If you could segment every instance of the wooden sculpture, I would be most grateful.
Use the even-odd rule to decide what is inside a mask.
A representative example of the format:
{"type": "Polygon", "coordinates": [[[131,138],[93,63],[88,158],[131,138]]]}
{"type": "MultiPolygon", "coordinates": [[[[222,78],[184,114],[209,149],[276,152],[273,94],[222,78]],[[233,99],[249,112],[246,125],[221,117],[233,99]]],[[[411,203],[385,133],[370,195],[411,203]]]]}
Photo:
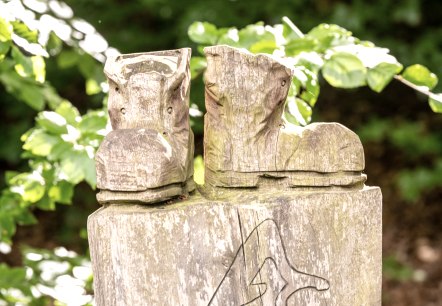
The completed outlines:
{"type": "Polygon", "coordinates": [[[205,75],[206,101],[205,130],[204,144],[205,148],[205,182],[211,186],[232,187],[284,186],[305,188],[323,186],[352,186],[361,188],[366,178],[361,172],[364,168],[364,157],[362,145],[357,135],[342,125],[335,123],[315,123],[302,128],[283,121],[282,115],[292,76],[292,69],[281,61],[264,54],[252,54],[245,50],[221,45],[204,48],[207,59],[207,69],[205,75]]]}
{"type": "Polygon", "coordinates": [[[123,55],[108,59],[104,70],[109,82],[109,95],[108,108],[113,131],[106,136],[96,155],[97,173],[97,187],[101,190],[96,197],[100,203],[131,202],[153,203],[166,200],[172,197],[188,193],[194,189],[193,176],[193,134],[190,128],[188,108],[190,81],[189,63],[191,50],[187,48],[175,50],[123,55]]]}

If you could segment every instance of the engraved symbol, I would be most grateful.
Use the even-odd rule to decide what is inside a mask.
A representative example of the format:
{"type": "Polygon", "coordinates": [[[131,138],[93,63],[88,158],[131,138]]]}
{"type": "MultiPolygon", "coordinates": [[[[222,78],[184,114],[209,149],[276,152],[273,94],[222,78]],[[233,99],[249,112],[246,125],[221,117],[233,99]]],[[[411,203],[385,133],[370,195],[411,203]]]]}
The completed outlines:
{"type": "Polygon", "coordinates": [[[233,296],[241,300],[234,302],[227,305],[256,305],[273,305],[278,306],[283,305],[287,305],[288,299],[294,295],[298,291],[306,289],[313,289],[317,291],[324,291],[329,289],[330,285],[327,279],[318,276],[297,270],[290,262],[287,256],[286,249],[279,229],[274,219],[266,219],[256,226],[244,240],[240,216],[238,213],[238,218],[242,241],[231,264],[220,283],[213,294],[208,305],[225,305],[233,296]],[[264,239],[259,236],[264,234],[272,239],[264,239]],[[239,286],[242,294],[234,294],[238,292],[239,286]]]}

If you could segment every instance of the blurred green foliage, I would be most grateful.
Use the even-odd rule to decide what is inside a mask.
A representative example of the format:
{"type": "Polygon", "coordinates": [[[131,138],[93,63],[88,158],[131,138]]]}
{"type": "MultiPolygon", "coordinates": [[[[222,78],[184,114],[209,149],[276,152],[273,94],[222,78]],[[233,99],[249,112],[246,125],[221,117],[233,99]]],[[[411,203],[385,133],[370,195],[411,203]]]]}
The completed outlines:
{"type": "MultiPolygon", "coordinates": [[[[47,1],[14,1],[0,1],[0,105],[2,117],[0,163],[5,176],[0,178],[0,240],[11,245],[17,225],[36,224],[35,212],[56,209],[56,204],[71,204],[81,182],[86,182],[90,188],[96,187],[93,155],[105,133],[107,118],[105,110],[106,86],[101,68],[106,56],[116,53],[97,32],[94,27],[115,47],[125,53],[176,48],[190,45],[195,49],[191,64],[193,80],[190,101],[204,111],[203,85],[201,75],[205,68],[205,58],[195,55],[201,51],[201,45],[223,43],[247,48],[252,52],[272,52],[278,50],[299,61],[288,103],[293,111],[285,113],[293,123],[305,124],[312,118],[326,116],[320,105],[331,94],[326,82],[336,87],[349,88],[367,85],[374,91],[390,90],[390,82],[404,67],[408,67],[397,79],[430,96],[430,107],[436,112],[442,112],[441,94],[430,94],[429,89],[439,93],[442,88],[435,75],[442,75],[442,31],[439,13],[442,9],[441,1],[400,0],[395,2],[385,1],[298,0],[294,1],[277,0],[260,3],[250,0],[196,0],[189,3],[165,0],[143,0],[128,2],[117,0],[70,0],[66,2],[74,8],[75,13],[61,1],[57,7],[47,1]],[[402,64],[385,61],[369,68],[359,53],[347,50],[326,54],[332,48],[351,45],[378,51],[380,56],[386,56],[385,50],[374,48],[366,39],[387,48],[400,59],[402,64]],[[317,53],[322,62],[301,55],[307,52],[317,53]],[[265,27],[280,22],[281,16],[289,16],[296,26],[288,19],[278,26],[265,27]],[[311,114],[314,106],[319,109],[319,115],[311,114]],[[5,5],[15,6],[9,15],[5,5]],[[77,16],[85,17],[92,25],[77,16]]],[[[353,101],[333,101],[329,113],[339,110],[363,111],[364,117],[358,117],[354,125],[366,146],[381,143],[397,149],[406,160],[390,165],[395,168],[394,182],[401,200],[411,203],[417,202],[426,194],[442,186],[442,132],[437,128],[438,121],[428,119],[425,108],[419,105],[420,93],[416,98],[410,90],[407,98],[394,96],[388,103],[379,98],[364,104],[353,101]]],[[[7,304],[47,305],[64,298],[51,291],[64,279],[56,279],[65,274],[75,278],[74,267],[88,266],[86,259],[76,254],[24,248],[23,266],[14,268],[0,264],[0,299],[7,304]],[[55,262],[65,270],[44,278],[44,272],[54,270],[43,261],[55,262]]],[[[409,279],[410,269],[390,257],[385,260],[384,268],[389,277],[400,280],[409,279]]],[[[89,295],[91,288],[91,278],[73,282],[86,289],[82,294],[89,295]]],[[[194,119],[191,125],[199,139],[202,133],[202,119],[194,119]]],[[[93,194],[86,194],[75,205],[96,204],[93,194]]],[[[195,176],[201,183],[203,176],[202,157],[195,160],[197,171],[195,176]]],[[[81,234],[68,232],[62,240],[73,245],[81,234]]],[[[70,210],[57,208],[57,212],[68,215],[70,210]]],[[[86,295],[84,304],[90,303],[86,295]]]]}

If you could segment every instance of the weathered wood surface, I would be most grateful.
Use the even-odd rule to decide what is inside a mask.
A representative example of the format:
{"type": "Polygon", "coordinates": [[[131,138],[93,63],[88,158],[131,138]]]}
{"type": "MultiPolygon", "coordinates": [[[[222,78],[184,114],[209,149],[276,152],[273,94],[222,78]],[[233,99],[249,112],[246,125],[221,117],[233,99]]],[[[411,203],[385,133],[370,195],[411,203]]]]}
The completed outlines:
{"type": "Polygon", "coordinates": [[[304,192],[284,191],[225,191],[226,200],[220,201],[207,200],[198,195],[173,204],[157,206],[127,205],[107,205],[90,216],[88,222],[88,232],[94,273],[95,295],[97,305],[192,305],[340,305],[381,305],[381,194],[378,187],[366,187],[361,190],[304,192]]]}
{"type": "Polygon", "coordinates": [[[283,121],[282,115],[292,76],[292,70],[282,62],[265,54],[252,54],[245,50],[226,46],[212,46],[204,49],[207,59],[207,67],[205,75],[206,108],[205,123],[205,180],[207,184],[225,187],[250,187],[272,185],[295,187],[330,186],[356,186],[361,188],[366,178],[361,172],[364,168],[364,157],[362,145],[357,135],[338,123],[320,123],[312,124],[304,128],[295,126],[283,121]],[[268,180],[269,176],[279,180],[268,180]]]}
{"type": "Polygon", "coordinates": [[[191,51],[186,49],[122,55],[108,59],[105,66],[105,73],[109,82],[109,92],[108,109],[113,130],[105,138],[96,154],[97,174],[97,186],[101,191],[97,196],[99,203],[126,202],[141,202],[152,203],[165,200],[174,196],[185,194],[194,189],[193,177],[193,134],[190,128],[188,106],[189,100],[190,78],[189,63],[191,51]]]}

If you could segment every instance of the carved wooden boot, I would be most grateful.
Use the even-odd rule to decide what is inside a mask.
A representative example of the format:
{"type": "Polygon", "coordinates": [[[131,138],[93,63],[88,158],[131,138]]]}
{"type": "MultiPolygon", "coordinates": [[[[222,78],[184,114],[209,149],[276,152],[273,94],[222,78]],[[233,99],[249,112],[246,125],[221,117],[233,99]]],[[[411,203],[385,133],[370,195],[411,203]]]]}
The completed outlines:
{"type": "Polygon", "coordinates": [[[107,60],[104,70],[110,84],[108,108],[113,130],[105,138],[96,154],[97,172],[97,187],[101,190],[96,197],[100,203],[125,202],[135,202],[154,203],[187,193],[195,188],[193,180],[193,134],[190,128],[188,108],[190,81],[189,63],[191,50],[187,49],[122,55],[107,60]]]}
{"type": "Polygon", "coordinates": [[[205,134],[205,181],[209,186],[230,187],[283,186],[307,188],[326,186],[362,187],[366,177],[361,173],[364,168],[364,155],[362,146],[357,135],[342,125],[335,123],[316,123],[301,128],[282,121],[282,115],[293,72],[287,65],[268,55],[262,54],[254,55],[245,50],[224,46],[212,46],[204,49],[207,59],[207,69],[205,75],[206,97],[205,134]]]}

